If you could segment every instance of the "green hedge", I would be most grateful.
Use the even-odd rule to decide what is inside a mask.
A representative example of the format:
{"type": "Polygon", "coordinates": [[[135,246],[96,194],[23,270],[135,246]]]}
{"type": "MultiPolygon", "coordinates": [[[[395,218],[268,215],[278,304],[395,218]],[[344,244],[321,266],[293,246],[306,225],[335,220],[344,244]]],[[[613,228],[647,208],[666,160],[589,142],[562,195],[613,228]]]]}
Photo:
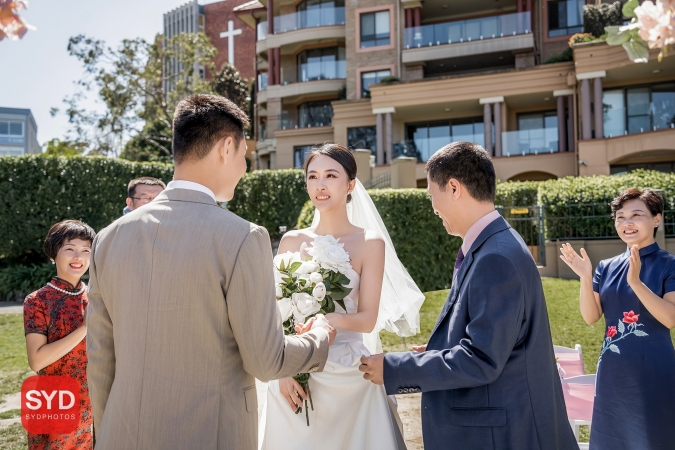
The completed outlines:
{"type": "Polygon", "coordinates": [[[55,268],[50,262],[37,265],[16,265],[0,268],[0,300],[12,301],[13,300],[22,301],[24,296],[42,287],[56,274],[55,268]]]}
{"type": "MultiPolygon", "coordinates": [[[[545,206],[546,228],[546,238],[553,240],[563,238],[572,238],[615,237],[616,235],[611,217],[610,203],[621,191],[632,187],[662,189],[664,195],[666,210],[675,210],[675,174],[641,170],[637,170],[628,174],[609,176],[570,177],[542,182],[539,188],[539,203],[545,206]]],[[[672,213],[666,212],[666,234],[673,234],[672,225],[675,221],[672,213]]]]}
{"type": "MultiPolygon", "coordinates": [[[[440,219],[434,214],[427,191],[420,189],[377,189],[368,191],[385,224],[393,242],[399,257],[417,284],[423,292],[448,288],[451,284],[455,258],[461,244],[461,239],[448,235],[440,219]]],[[[310,225],[314,214],[314,208],[310,200],[303,207],[297,223],[297,228],[305,228],[310,225]]]]}
{"type": "Polygon", "coordinates": [[[227,204],[228,209],[249,221],[265,227],[268,231],[272,239],[280,239],[279,226],[286,226],[289,230],[293,228],[304,203],[309,199],[306,189],[304,175],[302,170],[288,169],[289,170],[257,171],[245,174],[235,190],[234,199],[227,204]]]}
{"type": "Polygon", "coordinates": [[[154,176],[166,182],[171,181],[173,170],[171,165],[155,163],[135,163],[103,157],[70,157],[25,156],[25,157],[0,157],[0,191],[2,195],[0,202],[0,265],[17,264],[39,264],[45,261],[42,245],[47,232],[54,223],[67,219],[80,219],[99,231],[120,216],[125,205],[126,189],[129,180],[142,176],[154,176]]]}

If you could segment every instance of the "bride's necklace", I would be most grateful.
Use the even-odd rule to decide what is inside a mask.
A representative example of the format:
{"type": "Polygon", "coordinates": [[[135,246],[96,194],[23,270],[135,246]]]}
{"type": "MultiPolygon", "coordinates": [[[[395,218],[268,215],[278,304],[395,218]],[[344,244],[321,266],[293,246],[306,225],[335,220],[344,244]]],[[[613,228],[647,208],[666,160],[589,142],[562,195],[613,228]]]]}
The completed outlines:
{"type": "Polygon", "coordinates": [[[85,292],[86,288],[87,290],[87,285],[84,283],[82,283],[82,288],[78,291],[75,292],[62,289],[56,286],[50,282],[49,281],[46,285],[57,291],[68,295],[76,296],[80,295],[85,292]]]}

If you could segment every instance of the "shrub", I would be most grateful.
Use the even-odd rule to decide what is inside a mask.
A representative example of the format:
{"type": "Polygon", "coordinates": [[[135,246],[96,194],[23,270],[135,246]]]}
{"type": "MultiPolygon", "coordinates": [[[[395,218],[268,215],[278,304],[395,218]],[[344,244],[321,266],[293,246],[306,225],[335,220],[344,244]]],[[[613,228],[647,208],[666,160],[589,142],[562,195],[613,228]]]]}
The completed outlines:
{"type": "Polygon", "coordinates": [[[15,265],[0,269],[0,300],[21,300],[28,294],[44,286],[56,273],[54,266],[50,263],[44,263],[40,265],[15,265]]]}
{"type": "MultiPolygon", "coordinates": [[[[610,203],[622,190],[632,187],[662,189],[667,210],[675,209],[675,174],[641,170],[637,170],[628,174],[611,176],[570,177],[542,182],[539,189],[539,203],[545,206],[546,222],[546,239],[553,239],[582,237],[586,238],[615,236],[614,226],[610,217],[610,203]]],[[[666,227],[674,222],[672,213],[666,213],[666,227]]],[[[674,231],[667,228],[665,233],[670,234],[674,231]]]]}
{"type": "Polygon", "coordinates": [[[227,204],[227,208],[234,213],[247,220],[265,227],[273,240],[280,238],[279,227],[284,225],[289,229],[293,228],[296,222],[304,203],[309,199],[306,188],[303,170],[289,169],[288,170],[258,171],[245,174],[236,189],[233,200],[227,204]]]}
{"type": "Polygon", "coordinates": [[[0,190],[3,194],[0,204],[0,265],[5,266],[11,264],[42,264],[46,259],[42,251],[42,244],[51,225],[64,219],[80,219],[99,231],[120,216],[125,205],[126,188],[129,181],[140,176],[152,176],[167,182],[172,179],[173,166],[159,163],[136,163],[101,157],[51,157],[39,155],[0,158],[0,190]]]}
{"type": "MultiPolygon", "coordinates": [[[[398,256],[414,280],[423,292],[447,288],[451,283],[456,255],[462,242],[459,238],[448,235],[439,218],[434,214],[428,194],[423,189],[377,189],[369,191],[375,205],[378,210],[395,246],[398,256]]],[[[314,208],[310,200],[303,207],[297,223],[297,228],[305,228],[310,225],[314,214],[314,208]]]]}
{"type": "Polygon", "coordinates": [[[544,62],[544,64],[551,64],[556,63],[573,61],[573,49],[570,47],[566,49],[566,50],[559,54],[551,57],[544,62]]]}
{"type": "Polygon", "coordinates": [[[605,34],[605,27],[615,25],[622,25],[623,17],[621,2],[617,1],[611,4],[604,3],[588,5],[584,5],[583,12],[584,32],[591,34],[598,38],[605,34]]]}

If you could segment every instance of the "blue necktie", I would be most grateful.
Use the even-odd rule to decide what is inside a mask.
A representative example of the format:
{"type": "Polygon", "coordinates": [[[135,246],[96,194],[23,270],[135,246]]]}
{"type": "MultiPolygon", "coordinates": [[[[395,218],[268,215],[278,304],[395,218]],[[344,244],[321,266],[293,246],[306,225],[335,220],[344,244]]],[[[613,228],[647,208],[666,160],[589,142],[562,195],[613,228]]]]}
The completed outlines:
{"type": "Polygon", "coordinates": [[[457,274],[461,266],[465,256],[463,252],[461,246],[457,255],[455,264],[454,269],[454,273],[453,277],[455,277],[457,274]]]}

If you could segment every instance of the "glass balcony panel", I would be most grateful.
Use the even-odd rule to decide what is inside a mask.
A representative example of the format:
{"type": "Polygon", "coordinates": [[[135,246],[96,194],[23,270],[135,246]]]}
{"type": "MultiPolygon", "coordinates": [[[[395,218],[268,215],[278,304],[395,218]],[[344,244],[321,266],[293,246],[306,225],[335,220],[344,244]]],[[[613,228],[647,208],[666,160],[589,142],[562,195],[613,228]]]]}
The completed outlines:
{"type": "Polygon", "coordinates": [[[648,115],[650,111],[650,91],[648,87],[643,88],[627,89],[627,104],[629,116],[648,115]]]}
{"type": "Polygon", "coordinates": [[[274,18],[274,30],[275,34],[283,33],[300,29],[317,27],[321,26],[344,25],[345,21],[345,7],[322,7],[320,8],[309,8],[305,10],[278,16],[274,18]]]}
{"type": "Polygon", "coordinates": [[[411,48],[465,42],[469,40],[488,39],[512,35],[531,33],[531,17],[530,12],[523,12],[461,21],[449,22],[406,28],[404,40],[406,48],[411,48]]]}
{"type": "Polygon", "coordinates": [[[646,114],[644,115],[628,116],[628,128],[627,130],[628,134],[643,133],[641,132],[651,131],[650,114],[646,114]]]}
{"type": "Polygon", "coordinates": [[[346,78],[346,61],[328,61],[314,60],[314,58],[309,58],[309,62],[299,65],[298,82],[332,79],[342,79],[346,78]]]}
{"type": "Polygon", "coordinates": [[[558,152],[558,131],[557,127],[549,127],[544,128],[502,132],[502,142],[503,154],[506,156],[512,156],[549,153],[558,152]]]}
{"type": "Polygon", "coordinates": [[[657,130],[660,129],[671,128],[675,126],[675,84],[669,84],[667,85],[655,86],[652,92],[652,102],[651,109],[653,117],[653,128],[657,130]]]}
{"type": "Polygon", "coordinates": [[[257,26],[257,39],[258,41],[266,39],[267,35],[268,27],[268,23],[269,22],[265,21],[264,22],[260,22],[257,26]]]}

